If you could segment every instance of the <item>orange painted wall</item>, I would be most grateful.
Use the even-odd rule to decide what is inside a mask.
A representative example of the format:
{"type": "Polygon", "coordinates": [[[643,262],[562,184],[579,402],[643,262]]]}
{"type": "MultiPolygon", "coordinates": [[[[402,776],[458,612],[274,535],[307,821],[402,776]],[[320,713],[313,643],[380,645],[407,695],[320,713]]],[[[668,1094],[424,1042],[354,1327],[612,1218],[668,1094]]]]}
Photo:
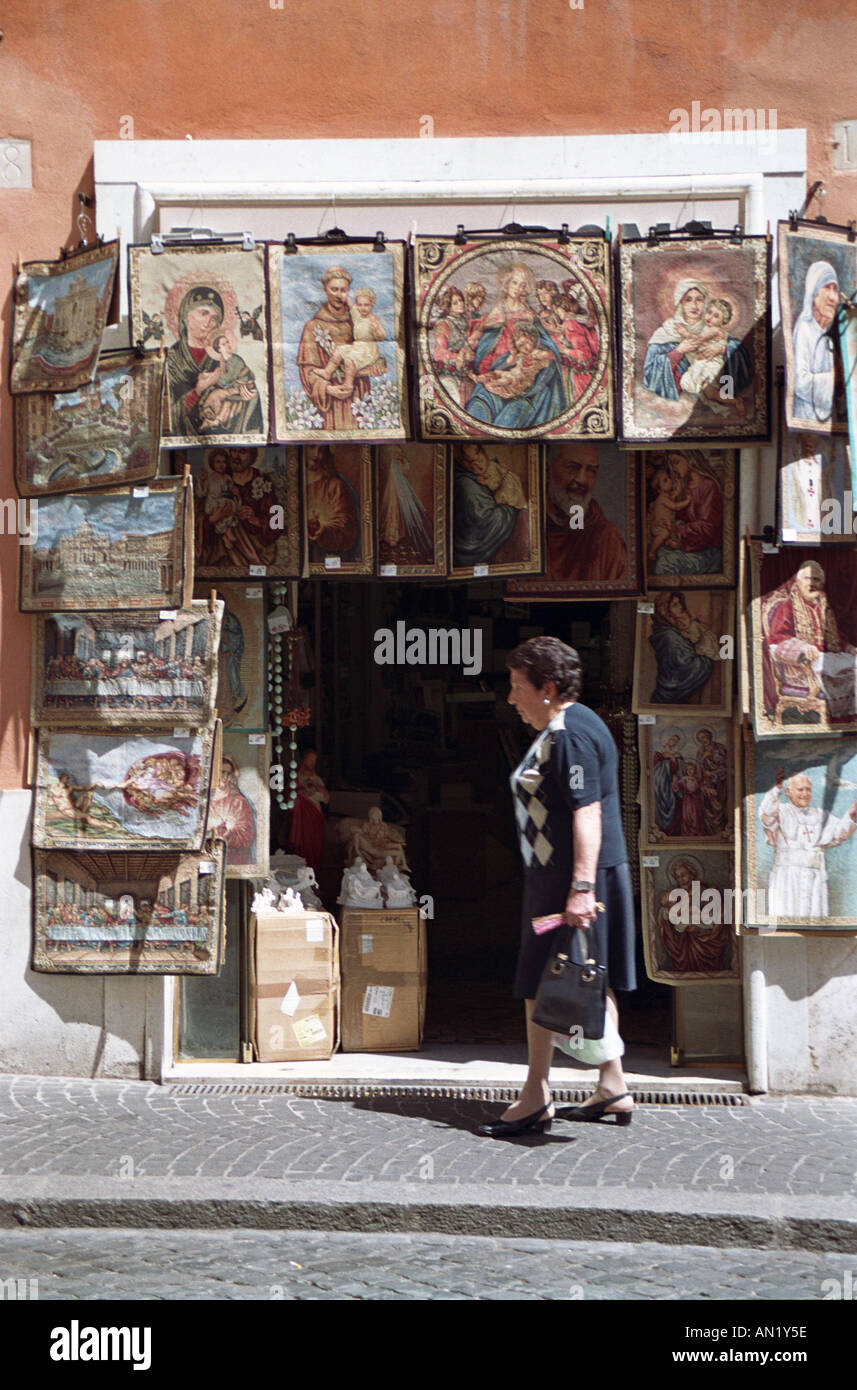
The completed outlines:
{"type": "MultiPolygon", "coordinates": [[[[132,116],[136,139],[417,137],[422,116],[433,116],[435,136],[552,135],[667,131],[673,107],[775,108],[779,128],[806,127],[809,133],[809,175],[827,183],[826,215],[835,222],[857,217],[857,173],[832,174],[832,121],[857,116],[857,5],[854,0],[586,0],[576,9],[566,0],[288,0],[189,0],[6,0],[0,18],[0,133],[33,141],[34,189],[0,191],[0,285],[3,388],[0,403],[0,498],[12,497],[12,416],[6,387],[13,265],[18,251],[26,259],[55,256],[60,245],[76,241],[77,191],[91,191],[93,141],[120,138],[122,117],[132,116]]],[[[0,534],[0,787],[21,787],[27,732],[30,620],[16,609],[17,541],[0,534]]]]}

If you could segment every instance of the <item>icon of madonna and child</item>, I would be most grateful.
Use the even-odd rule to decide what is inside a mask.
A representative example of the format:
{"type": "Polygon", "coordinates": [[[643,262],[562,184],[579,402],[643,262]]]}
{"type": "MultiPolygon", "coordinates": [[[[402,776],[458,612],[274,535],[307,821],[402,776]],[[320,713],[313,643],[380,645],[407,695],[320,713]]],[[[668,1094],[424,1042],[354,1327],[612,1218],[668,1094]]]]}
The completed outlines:
{"type": "Polygon", "coordinates": [[[482,254],[454,272],[433,296],[426,312],[426,363],[433,381],[431,409],[427,410],[424,382],[424,413],[454,411],[447,434],[508,433],[518,437],[545,430],[558,435],[586,433],[599,436],[609,429],[610,405],[607,378],[609,339],[605,310],[592,285],[579,278],[537,278],[536,269],[560,277],[562,268],[542,256],[533,258],[533,265],[507,260],[498,266],[496,255],[482,254]],[[598,420],[582,424],[584,407],[597,407],[598,420]]]}

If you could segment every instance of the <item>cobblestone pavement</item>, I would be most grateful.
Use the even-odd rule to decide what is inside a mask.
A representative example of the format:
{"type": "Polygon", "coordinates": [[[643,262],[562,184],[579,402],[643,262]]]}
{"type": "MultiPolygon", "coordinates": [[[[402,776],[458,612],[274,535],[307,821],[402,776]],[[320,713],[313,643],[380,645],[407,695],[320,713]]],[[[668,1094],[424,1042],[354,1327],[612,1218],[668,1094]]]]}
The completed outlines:
{"type": "Polygon", "coordinates": [[[556,1188],[599,1187],[653,1192],[662,1189],[842,1197],[857,1193],[857,1100],[795,1097],[758,1099],[742,1107],[639,1106],[631,1126],[555,1124],[551,1133],[508,1143],[478,1137],[475,1126],[504,1107],[471,1100],[367,1097],[356,1100],[321,1100],[274,1096],[176,1096],[170,1089],[145,1082],[93,1081],[0,1077],[0,1175],[50,1176],[316,1179],[342,1183],[430,1180],[439,1184],[476,1184],[556,1188]]]}
{"type": "Polygon", "coordinates": [[[553,1241],[429,1235],[292,1232],[133,1232],[68,1229],[61,1231],[0,1232],[0,1279],[29,1281],[38,1280],[38,1300],[258,1300],[499,1299],[532,1300],[821,1300],[830,1296],[830,1279],[851,1290],[845,1274],[855,1266],[855,1256],[675,1245],[553,1241]]]}

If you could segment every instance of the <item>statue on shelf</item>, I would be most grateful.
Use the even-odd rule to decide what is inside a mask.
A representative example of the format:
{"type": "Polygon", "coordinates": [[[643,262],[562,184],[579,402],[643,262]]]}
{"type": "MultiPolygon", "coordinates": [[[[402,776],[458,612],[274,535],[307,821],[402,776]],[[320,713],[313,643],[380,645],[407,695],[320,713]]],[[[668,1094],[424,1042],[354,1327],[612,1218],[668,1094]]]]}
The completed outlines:
{"type": "Polygon", "coordinates": [[[384,867],[378,871],[377,878],[381,881],[387,908],[399,908],[412,907],[416,905],[416,894],[408,878],[393,863],[392,858],[388,856],[384,867]]]}
{"type": "Polygon", "coordinates": [[[317,754],[315,748],[307,748],[302,756],[297,773],[297,794],[290,822],[288,847],[291,852],[301,856],[315,872],[321,863],[324,828],[324,807],[329,801],[329,794],[322,779],[316,770],[317,754]]]}
{"type": "Polygon", "coordinates": [[[346,907],[365,909],[382,909],[384,905],[381,886],[371,875],[364,860],[358,857],[355,862],[344,870],[340,894],[337,901],[346,907]]]}
{"type": "Polygon", "coordinates": [[[384,823],[380,807],[374,806],[369,808],[367,820],[353,824],[347,841],[346,862],[352,863],[359,858],[374,872],[383,868],[388,858],[394,867],[406,873],[409,869],[405,855],[405,834],[402,828],[384,823]]]}

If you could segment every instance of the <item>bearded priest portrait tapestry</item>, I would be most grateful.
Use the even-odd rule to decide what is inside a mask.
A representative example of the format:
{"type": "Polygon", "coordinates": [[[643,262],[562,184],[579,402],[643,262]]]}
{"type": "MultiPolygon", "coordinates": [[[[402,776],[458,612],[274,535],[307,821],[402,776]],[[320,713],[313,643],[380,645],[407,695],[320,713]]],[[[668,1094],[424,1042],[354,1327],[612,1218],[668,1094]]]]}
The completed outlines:
{"type": "Polygon", "coordinates": [[[450,236],[415,239],[415,277],[420,415],[422,438],[491,437],[510,441],[578,437],[601,439],[614,437],[609,242],[602,238],[547,238],[541,239],[458,242],[450,236]]]}

